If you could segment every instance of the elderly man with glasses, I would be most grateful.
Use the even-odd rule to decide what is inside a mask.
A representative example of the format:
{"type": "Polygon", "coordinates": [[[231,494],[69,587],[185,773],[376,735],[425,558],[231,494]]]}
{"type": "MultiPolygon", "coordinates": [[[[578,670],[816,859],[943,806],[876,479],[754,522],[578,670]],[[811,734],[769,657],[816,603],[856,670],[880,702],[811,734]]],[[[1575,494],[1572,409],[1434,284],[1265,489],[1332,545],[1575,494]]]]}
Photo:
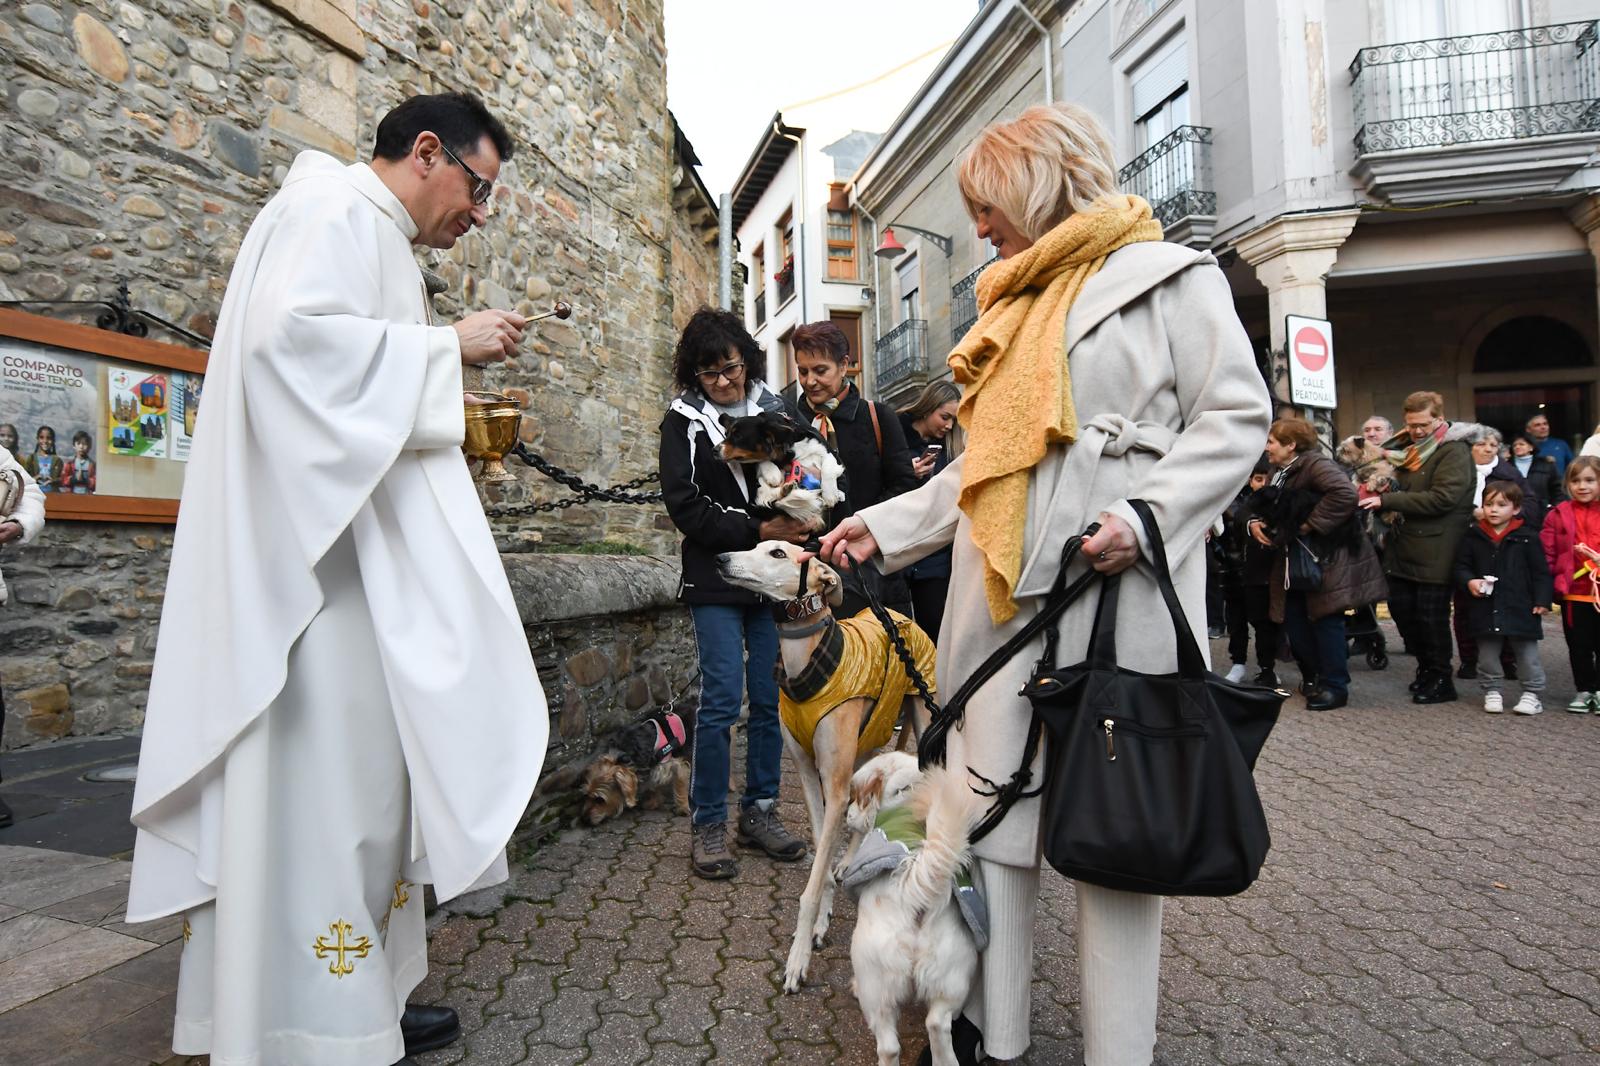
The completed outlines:
{"type": "Polygon", "coordinates": [[[476,97],[448,94],[409,98],[378,122],[373,161],[348,166],[320,152],[302,152],[243,240],[220,313],[176,534],[133,805],[138,834],[127,913],[132,923],[182,914],[184,927],[173,1044],[175,1052],[230,1063],[384,1066],[450,1042],[460,1031],[453,1010],[405,1004],[428,970],[422,885],[432,883],[440,901],[508,876],[504,849],[537,780],[547,742],[547,708],[503,569],[460,451],[463,438],[462,366],[502,360],[516,348],[525,320],[507,311],[480,311],[450,325],[432,323],[414,246],[446,249],[487,220],[485,208],[512,139],[476,97]]]}

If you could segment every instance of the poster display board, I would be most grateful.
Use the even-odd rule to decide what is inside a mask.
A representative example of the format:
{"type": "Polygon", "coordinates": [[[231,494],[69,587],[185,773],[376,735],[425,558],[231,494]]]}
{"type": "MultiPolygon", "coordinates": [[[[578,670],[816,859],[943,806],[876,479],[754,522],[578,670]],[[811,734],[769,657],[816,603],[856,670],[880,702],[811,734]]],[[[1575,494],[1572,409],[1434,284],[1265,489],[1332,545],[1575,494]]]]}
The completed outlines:
{"type": "Polygon", "coordinates": [[[197,350],[0,308],[0,447],[8,448],[39,482],[50,518],[135,521],[174,521],[200,404],[207,353],[197,350]]]}

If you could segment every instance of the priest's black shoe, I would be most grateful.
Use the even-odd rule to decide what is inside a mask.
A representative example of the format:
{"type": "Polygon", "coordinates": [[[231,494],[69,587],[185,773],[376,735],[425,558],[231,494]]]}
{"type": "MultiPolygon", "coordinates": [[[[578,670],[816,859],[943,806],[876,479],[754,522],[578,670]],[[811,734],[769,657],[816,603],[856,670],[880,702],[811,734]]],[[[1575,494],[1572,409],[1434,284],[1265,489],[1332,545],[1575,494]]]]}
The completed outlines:
{"type": "Polygon", "coordinates": [[[1456,701],[1458,696],[1449,673],[1436,673],[1431,676],[1429,685],[1413,694],[1412,699],[1415,704],[1433,704],[1456,701]]]}
{"type": "Polygon", "coordinates": [[[1348,702],[1348,693],[1343,691],[1338,692],[1328,689],[1322,689],[1310,696],[1307,701],[1307,709],[1313,711],[1324,711],[1346,706],[1348,702]]]}
{"type": "MultiPolygon", "coordinates": [[[[978,1066],[987,1059],[979,1053],[983,1037],[977,1026],[963,1015],[957,1015],[952,1024],[952,1043],[959,1066],[978,1066]]],[[[932,1062],[931,1048],[925,1047],[916,1061],[916,1066],[931,1066],[932,1062]]]]}
{"type": "Polygon", "coordinates": [[[401,1020],[401,1026],[406,1052],[408,1056],[445,1047],[459,1038],[461,1030],[458,1013],[452,1008],[408,1003],[401,1020]]]}

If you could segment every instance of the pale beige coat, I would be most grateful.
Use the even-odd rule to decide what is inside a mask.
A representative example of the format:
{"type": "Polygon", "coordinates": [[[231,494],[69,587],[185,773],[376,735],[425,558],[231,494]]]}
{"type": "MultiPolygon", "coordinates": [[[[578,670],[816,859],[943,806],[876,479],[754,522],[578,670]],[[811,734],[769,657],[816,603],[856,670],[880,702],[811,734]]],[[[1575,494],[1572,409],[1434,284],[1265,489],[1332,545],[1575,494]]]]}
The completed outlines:
{"type": "MultiPolygon", "coordinates": [[[[998,628],[991,623],[984,592],[981,559],[969,536],[969,521],[956,504],[962,470],[959,459],[919,489],[858,512],[878,542],[884,567],[892,572],[953,543],[953,570],[938,647],[938,693],[951,695],[987,656],[1038,612],[1039,596],[1050,588],[1064,541],[1106,510],[1141,528],[1126,499],[1140,496],[1149,502],[1162,528],[1184,612],[1205,637],[1203,534],[1246,481],[1262,451],[1271,418],[1268,394],[1225,280],[1211,255],[1171,244],[1146,241],[1117,250],[1084,288],[1066,320],[1065,341],[1081,435],[1075,444],[1051,447],[1032,475],[1016,616],[998,628]]],[[[1041,651],[1038,644],[1019,655],[969,701],[963,730],[950,733],[947,761],[1004,783],[1018,767],[1030,717],[1030,704],[1018,695],[1041,651]]],[[[1177,669],[1169,619],[1148,565],[1142,561],[1124,577],[1117,629],[1118,662],[1129,668],[1158,673],[1177,669]]],[[[974,849],[984,860],[1033,867],[1038,862],[1038,798],[1019,801],[1000,826],[974,849]]],[[[1062,617],[1058,666],[1083,660],[1098,596],[1093,590],[1062,617]]]]}

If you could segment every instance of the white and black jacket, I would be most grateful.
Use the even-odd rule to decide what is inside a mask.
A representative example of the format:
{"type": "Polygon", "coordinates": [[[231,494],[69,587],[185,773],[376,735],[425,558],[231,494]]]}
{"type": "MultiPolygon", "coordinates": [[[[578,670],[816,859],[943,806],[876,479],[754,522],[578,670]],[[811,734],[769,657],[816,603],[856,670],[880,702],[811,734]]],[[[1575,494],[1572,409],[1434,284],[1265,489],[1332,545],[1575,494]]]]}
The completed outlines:
{"type": "MultiPolygon", "coordinates": [[[[717,411],[699,391],[685,391],[672,402],[660,426],[659,472],[665,506],[675,526],[683,534],[680,600],[687,603],[748,605],[762,602],[756,594],[726,584],[716,571],[717,554],[750,549],[759,542],[759,526],[772,513],[759,511],[752,502],[755,489],[754,467],[724,461],[715,454],[724,437],[717,411]]],[[[792,413],[782,399],[760,382],[752,382],[747,395],[762,409],[792,413]]]]}

